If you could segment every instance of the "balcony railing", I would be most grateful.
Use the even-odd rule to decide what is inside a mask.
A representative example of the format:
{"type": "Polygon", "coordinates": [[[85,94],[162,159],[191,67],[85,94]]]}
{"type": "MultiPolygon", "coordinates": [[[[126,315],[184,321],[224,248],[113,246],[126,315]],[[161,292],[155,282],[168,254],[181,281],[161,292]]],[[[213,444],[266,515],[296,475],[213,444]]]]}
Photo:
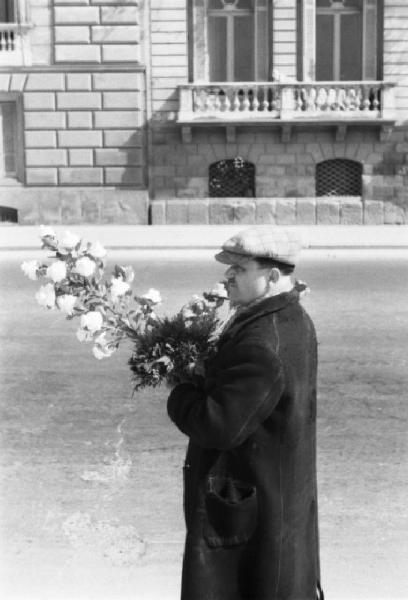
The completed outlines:
{"type": "Polygon", "coordinates": [[[26,64],[29,62],[29,52],[27,36],[27,32],[30,27],[28,24],[12,23],[0,23],[0,66],[4,66],[26,64]]]}
{"type": "Polygon", "coordinates": [[[235,83],[188,84],[179,86],[180,104],[178,116],[178,122],[182,124],[207,123],[219,122],[229,124],[281,121],[289,122],[338,121],[342,122],[376,120],[394,120],[394,83],[374,81],[346,82],[305,82],[266,83],[253,82],[235,83]]]}

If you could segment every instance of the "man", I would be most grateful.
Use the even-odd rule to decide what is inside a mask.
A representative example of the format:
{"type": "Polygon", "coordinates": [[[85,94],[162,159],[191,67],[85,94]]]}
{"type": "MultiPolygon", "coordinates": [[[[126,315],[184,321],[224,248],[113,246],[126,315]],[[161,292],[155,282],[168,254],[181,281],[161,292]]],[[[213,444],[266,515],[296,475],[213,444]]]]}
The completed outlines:
{"type": "Polygon", "coordinates": [[[299,293],[291,281],[299,246],[289,233],[277,228],[255,227],[241,232],[226,242],[215,258],[230,267],[226,270],[227,287],[231,304],[236,307],[236,315],[220,336],[216,356],[207,363],[203,389],[185,382],[174,388],[168,399],[168,414],[174,422],[189,438],[184,474],[185,514],[187,529],[182,582],[182,600],[309,600],[324,599],[320,586],[316,478],[316,392],[317,344],[312,321],[299,303],[299,293]]]}

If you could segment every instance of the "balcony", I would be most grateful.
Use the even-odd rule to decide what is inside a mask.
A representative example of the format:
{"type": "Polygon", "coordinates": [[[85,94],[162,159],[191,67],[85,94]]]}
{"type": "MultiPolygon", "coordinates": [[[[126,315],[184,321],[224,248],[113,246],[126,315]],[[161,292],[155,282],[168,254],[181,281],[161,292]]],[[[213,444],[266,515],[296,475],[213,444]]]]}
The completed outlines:
{"type": "Polygon", "coordinates": [[[27,33],[30,27],[28,24],[14,23],[0,23],[0,67],[5,66],[25,65],[29,63],[29,46],[27,33]]]}
{"type": "Polygon", "coordinates": [[[334,126],[336,131],[336,141],[344,140],[348,125],[375,125],[380,127],[382,140],[388,138],[395,122],[394,83],[374,81],[344,82],[278,82],[263,83],[259,82],[231,83],[191,84],[179,86],[179,94],[180,108],[177,121],[182,127],[183,139],[187,141],[191,138],[191,126],[225,126],[228,141],[234,142],[236,126],[251,125],[264,125],[281,127],[282,141],[289,141],[292,128],[301,125],[334,126]]]}

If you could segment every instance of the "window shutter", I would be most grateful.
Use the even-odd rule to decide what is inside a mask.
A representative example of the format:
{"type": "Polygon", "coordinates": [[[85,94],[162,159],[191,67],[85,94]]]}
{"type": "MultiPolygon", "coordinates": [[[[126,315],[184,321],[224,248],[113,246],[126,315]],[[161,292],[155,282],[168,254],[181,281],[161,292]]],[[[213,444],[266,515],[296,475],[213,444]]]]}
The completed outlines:
{"type": "Polygon", "coordinates": [[[315,81],[315,73],[316,67],[315,63],[316,51],[316,15],[315,0],[303,0],[302,20],[303,39],[303,81],[315,81]]]}
{"type": "Polygon", "coordinates": [[[266,0],[255,0],[255,16],[254,21],[255,33],[254,37],[255,43],[255,81],[268,81],[269,63],[269,50],[268,33],[269,27],[268,8],[266,0]]]}
{"type": "Polygon", "coordinates": [[[377,0],[364,0],[363,9],[363,80],[377,80],[377,0]]]}

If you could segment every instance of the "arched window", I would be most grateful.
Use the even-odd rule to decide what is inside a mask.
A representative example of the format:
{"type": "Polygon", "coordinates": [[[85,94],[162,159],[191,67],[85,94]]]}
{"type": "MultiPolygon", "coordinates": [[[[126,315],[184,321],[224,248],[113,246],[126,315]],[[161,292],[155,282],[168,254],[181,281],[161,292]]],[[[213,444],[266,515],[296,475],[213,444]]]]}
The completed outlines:
{"type": "Polygon", "coordinates": [[[361,196],[362,192],[362,164],[356,161],[345,159],[330,159],[317,164],[316,169],[316,196],[361,196]]]}
{"type": "Polygon", "coordinates": [[[223,160],[211,164],[209,168],[209,197],[255,197],[255,166],[251,163],[239,157],[236,158],[223,160]]]}
{"type": "Polygon", "coordinates": [[[18,213],[17,209],[3,206],[0,206],[0,222],[8,222],[17,223],[18,221],[18,213]]]}

